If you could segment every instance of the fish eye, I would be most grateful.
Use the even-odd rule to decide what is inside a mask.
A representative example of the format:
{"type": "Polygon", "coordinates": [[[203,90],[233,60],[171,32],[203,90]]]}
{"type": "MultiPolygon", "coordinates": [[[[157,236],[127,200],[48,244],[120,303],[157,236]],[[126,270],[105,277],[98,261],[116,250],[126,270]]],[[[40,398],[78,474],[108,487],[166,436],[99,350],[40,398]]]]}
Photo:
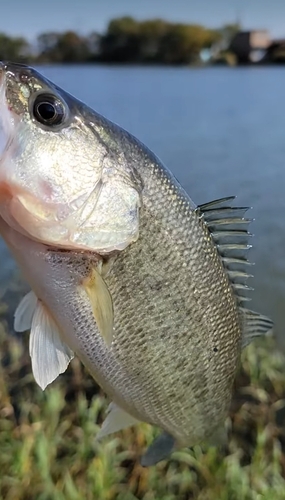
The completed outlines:
{"type": "Polygon", "coordinates": [[[64,121],[65,115],[65,108],[62,102],[55,95],[51,94],[39,94],[36,98],[33,104],[33,114],[35,119],[40,123],[44,125],[52,127],[52,126],[59,125],[64,121]]]}

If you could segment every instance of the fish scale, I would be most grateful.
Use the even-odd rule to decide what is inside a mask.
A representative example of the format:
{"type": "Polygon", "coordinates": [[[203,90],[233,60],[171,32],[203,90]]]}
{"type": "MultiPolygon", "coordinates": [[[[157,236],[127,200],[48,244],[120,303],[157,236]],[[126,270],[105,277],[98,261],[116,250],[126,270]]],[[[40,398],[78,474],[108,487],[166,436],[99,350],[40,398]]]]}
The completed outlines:
{"type": "MultiPolygon", "coordinates": [[[[230,397],[227,393],[232,384],[240,348],[241,328],[235,298],[219,257],[213,246],[208,230],[202,223],[197,224],[197,215],[192,210],[192,225],[187,223],[178,231],[176,219],[171,228],[171,213],[158,203],[156,214],[152,205],[152,214],[141,214],[140,240],[118,257],[105,281],[113,298],[115,334],[113,347],[122,365],[131,372],[133,366],[150,379],[146,396],[137,393],[135,405],[141,405],[140,413],[144,412],[149,421],[173,433],[172,425],[178,428],[182,439],[192,442],[197,439],[193,432],[200,425],[205,429],[211,426],[217,412],[221,419],[220,406],[226,411],[230,397]],[[203,261],[200,251],[202,247],[208,257],[215,279],[208,272],[208,260],[203,261]],[[152,408],[162,406],[168,400],[168,409],[160,414],[152,408]],[[163,284],[158,293],[152,283],[156,281],[156,275],[163,284]],[[163,231],[163,223],[157,224],[158,216],[164,217],[168,232],[163,231]],[[207,416],[207,422],[203,423],[201,418],[202,408],[207,416]],[[227,303],[227,316],[223,315],[225,298],[227,303]],[[148,315],[149,307],[155,304],[155,310],[148,315]],[[218,398],[213,406],[213,395],[216,391],[218,398]],[[152,228],[150,222],[155,219],[156,231],[152,228]],[[122,344],[131,352],[121,351],[122,344]],[[137,344],[140,337],[144,350],[137,344]],[[221,344],[226,336],[227,345],[221,344]],[[181,354],[184,362],[179,363],[181,354]],[[124,283],[124,293],[120,292],[124,283]],[[161,340],[157,346],[157,336],[161,340]],[[219,350],[213,353],[214,346],[219,350]],[[126,337],[128,343],[122,343],[126,337]]],[[[141,383],[144,391],[146,381],[142,379],[141,383]]],[[[166,197],[165,205],[170,206],[166,197]]]]}
{"type": "MultiPolygon", "coordinates": [[[[173,230],[169,225],[171,213],[167,215],[167,231],[157,222],[159,215],[165,213],[159,204],[156,216],[149,216],[146,210],[141,211],[140,239],[118,255],[105,278],[106,284],[113,299],[114,315],[114,335],[111,349],[107,348],[100,335],[94,328],[94,318],[83,311],[81,299],[76,308],[72,288],[67,287],[62,297],[67,306],[68,314],[72,312],[77,329],[78,341],[87,358],[94,377],[112,398],[134,417],[159,426],[169,432],[185,444],[193,444],[208,435],[225,417],[231,395],[231,389],[241,345],[241,327],[235,297],[219,256],[214,247],[206,225],[193,209],[188,225],[173,230]],[[201,280],[210,263],[214,262],[214,281],[209,273],[201,280]],[[173,233],[176,237],[175,253],[171,252],[169,242],[173,240],[173,233]],[[203,253],[195,251],[195,246],[204,248],[207,258],[203,264],[203,253]],[[224,296],[231,307],[224,316],[224,296]],[[80,317],[90,318],[90,327],[88,322],[80,326],[80,317]],[[188,264],[186,268],[181,265],[185,260],[185,253],[188,257],[188,264]],[[172,305],[175,300],[181,307],[175,310],[172,305]],[[155,230],[150,225],[150,220],[154,221],[155,230]],[[159,295],[155,285],[159,281],[159,295]]],[[[86,269],[81,272],[79,263],[71,259],[69,265],[76,268],[79,275],[88,274],[92,265],[88,260],[86,269]]]]}

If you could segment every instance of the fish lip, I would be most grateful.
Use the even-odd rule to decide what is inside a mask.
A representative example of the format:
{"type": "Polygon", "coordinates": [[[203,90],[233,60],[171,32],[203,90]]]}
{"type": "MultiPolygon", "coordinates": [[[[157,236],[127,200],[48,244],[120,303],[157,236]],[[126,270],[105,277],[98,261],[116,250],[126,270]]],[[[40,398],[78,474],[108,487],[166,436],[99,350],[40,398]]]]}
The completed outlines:
{"type": "Polygon", "coordinates": [[[7,116],[8,108],[6,98],[6,66],[4,62],[0,61],[0,136],[1,140],[0,155],[0,164],[3,160],[3,158],[8,147],[9,139],[10,134],[8,133],[7,120],[7,116]]]}
{"type": "Polygon", "coordinates": [[[4,62],[2,61],[0,61],[0,94],[2,97],[3,90],[5,86],[6,80],[5,74],[6,74],[5,68],[6,66],[4,62]]]}
{"type": "Polygon", "coordinates": [[[32,68],[28,65],[6,61],[0,61],[0,90],[1,98],[5,94],[5,90],[8,79],[12,79],[20,82],[24,82],[31,76],[32,68]]]}
{"type": "Polygon", "coordinates": [[[0,175],[1,181],[3,172],[1,172],[1,166],[3,163],[10,147],[13,141],[13,133],[15,126],[16,122],[16,118],[15,114],[9,105],[7,99],[6,93],[7,83],[8,78],[16,79],[17,75],[16,71],[18,64],[0,61],[0,143],[0,175]]]}
{"type": "Polygon", "coordinates": [[[4,75],[9,75],[13,77],[16,79],[18,74],[20,79],[25,79],[30,75],[31,69],[29,66],[24,64],[11,62],[9,61],[0,61],[0,84],[1,86],[1,81],[4,75]]]}
{"type": "Polygon", "coordinates": [[[0,62],[0,86],[2,86],[2,82],[4,74],[5,66],[5,65],[1,60],[0,62]]]}

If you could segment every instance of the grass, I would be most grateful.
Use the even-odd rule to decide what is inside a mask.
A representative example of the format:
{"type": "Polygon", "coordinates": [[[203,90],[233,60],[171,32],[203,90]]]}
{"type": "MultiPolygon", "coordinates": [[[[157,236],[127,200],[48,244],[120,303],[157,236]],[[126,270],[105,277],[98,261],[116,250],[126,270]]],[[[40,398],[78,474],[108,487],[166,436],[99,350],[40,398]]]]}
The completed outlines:
{"type": "Polygon", "coordinates": [[[75,359],[66,373],[43,393],[33,381],[28,353],[28,334],[18,338],[10,332],[7,325],[8,309],[2,303],[0,332],[0,500],[166,500],[285,500],[285,437],[284,428],[285,406],[285,377],[283,356],[274,350],[274,341],[270,339],[255,342],[243,352],[241,369],[237,378],[231,412],[228,420],[229,442],[226,449],[222,451],[215,448],[204,450],[199,447],[174,453],[169,460],[147,469],[140,467],[139,460],[145,447],[149,445],[158,431],[146,424],[125,430],[99,444],[95,442],[95,437],[102,422],[108,403],[104,395],[85,371],[79,361],[75,359]]]}

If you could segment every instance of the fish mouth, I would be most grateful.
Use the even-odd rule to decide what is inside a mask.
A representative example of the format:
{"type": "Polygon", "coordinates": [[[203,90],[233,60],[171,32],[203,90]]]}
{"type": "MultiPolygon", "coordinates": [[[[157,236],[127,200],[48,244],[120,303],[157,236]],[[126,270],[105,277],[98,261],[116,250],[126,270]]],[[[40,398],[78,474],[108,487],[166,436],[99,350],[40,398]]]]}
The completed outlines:
{"type": "Polygon", "coordinates": [[[5,64],[0,61],[0,163],[7,149],[8,149],[8,145],[11,138],[11,128],[10,123],[9,112],[7,103],[6,98],[6,79],[5,64]]]}
{"type": "Polygon", "coordinates": [[[0,61],[0,177],[2,177],[1,166],[6,153],[12,144],[15,135],[15,130],[20,120],[20,117],[13,108],[13,103],[7,99],[7,87],[9,87],[12,92],[13,97],[13,101],[20,101],[20,96],[13,87],[20,84],[20,80],[24,80],[24,78],[28,77],[29,69],[27,66],[23,65],[0,61]],[[17,77],[19,73],[21,77],[17,77]]]}
{"type": "Polygon", "coordinates": [[[9,157],[11,150],[14,146],[13,145],[15,134],[14,134],[17,118],[9,106],[6,95],[7,79],[7,73],[14,64],[7,63],[0,61],[0,217],[4,219],[12,227],[18,230],[17,225],[10,214],[10,204],[15,194],[11,186],[6,177],[6,162],[9,162],[9,157]]]}
{"type": "Polygon", "coordinates": [[[3,180],[4,176],[4,162],[10,152],[17,145],[13,144],[16,136],[15,131],[20,119],[14,111],[11,103],[9,104],[7,97],[7,90],[8,78],[10,81],[16,79],[16,74],[15,70],[17,65],[12,64],[14,63],[5,63],[0,60],[0,184],[3,180]],[[14,65],[15,69],[13,70],[14,65]]]}
{"type": "Polygon", "coordinates": [[[13,211],[15,203],[19,196],[24,196],[25,194],[19,187],[10,182],[9,175],[7,172],[7,166],[9,166],[10,158],[15,148],[17,148],[16,133],[16,129],[20,119],[13,110],[7,99],[6,91],[7,87],[7,79],[16,80],[17,71],[21,68],[26,68],[26,66],[0,61],[0,218],[4,221],[14,230],[28,237],[28,234],[14,216],[13,211]]]}

